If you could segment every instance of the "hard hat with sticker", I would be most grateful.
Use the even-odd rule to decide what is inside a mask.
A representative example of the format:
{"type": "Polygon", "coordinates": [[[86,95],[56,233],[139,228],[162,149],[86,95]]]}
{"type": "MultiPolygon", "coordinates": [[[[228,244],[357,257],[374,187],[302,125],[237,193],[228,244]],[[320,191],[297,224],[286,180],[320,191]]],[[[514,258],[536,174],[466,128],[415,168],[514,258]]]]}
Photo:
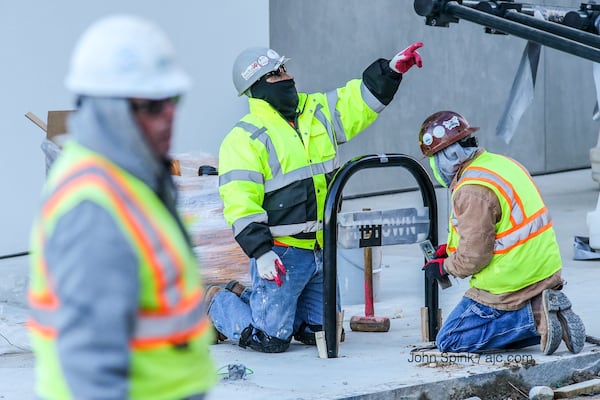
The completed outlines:
{"type": "Polygon", "coordinates": [[[232,76],[235,87],[239,95],[246,93],[249,88],[263,76],[271,71],[275,71],[282,65],[289,61],[289,58],[281,56],[274,50],[264,47],[253,47],[245,50],[239,54],[234,63],[232,71],[232,76]]]}
{"type": "Polygon", "coordinates": [[[421,150],[424,156],[430,157],[430,156],[478,130],[478,127],[471,127],[465,118],[459,114],[452,111],[440,111],[429,116],[422,124],[419,134],[419,141],[421,150]]]}

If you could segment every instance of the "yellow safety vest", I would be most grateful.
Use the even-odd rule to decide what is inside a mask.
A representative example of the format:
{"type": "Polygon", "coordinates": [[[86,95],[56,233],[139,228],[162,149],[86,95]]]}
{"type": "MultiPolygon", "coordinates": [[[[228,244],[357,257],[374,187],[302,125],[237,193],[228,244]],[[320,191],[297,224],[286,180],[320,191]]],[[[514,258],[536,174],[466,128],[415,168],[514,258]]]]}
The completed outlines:
{"type": "Polygon", "coordinates": [[[224,215],[236,236],[252,223],[256,222],[268,225],[272,236],[279,242],[299,248],[312,249],[318,243],[322,244],[323,213],[328,184],[340,164],[336,147],[354,137],[372,123],[384,106],[373,98],[360,80],[356,79],[347,83],[345,87],[327,93],[299,94],[299,115],[296,127],[292,127],[276,110],[263,100],[249,98],[250,111],[223,140],[219,156],[219,190],[224,202],[224,215]]]}
{"type": "MultiPolygon", "coordinates": [[[[472,184],[485,186],[495,193],[501,205],[502,218],[496,225],[496,233],[493,256],[489,264],[479,272],[473,275],[469,285],[496,294],[514,292],[546,278],[561,269],[562,263],[550,215],[537,188],[527,171],[515,161],[507,157],[483,151],[463,172],[453,193],[457,192],[462,186],[472,184]]],[[[458,226],[453,210],[450,215],[448,246],[448,253],[455,252],[459,245],[460,226],[458,226]]]]}
{"type": "Polygon", "coordinates": [[[175,399],[206,391],[216,380],[216,374],[208,350],[213,334],[202,303],[203,293],[195,257],[183,233],[172,216],[156,195],[142,182],[106,159],[78,145],[69,143],[63,150],[62,158],[48,181],[47,191],[49,195],[34,226],[31,251],[32,265],[29,293],[31,316],[28,324],[36,357],[37,381],[37,392],[52,399],[72,399],[71,394],[62,374],[55,341],[57,333],[56,324],[61,305],[52,287],[52,269],[43,258],[45,238],[51,236],[60,217],[84,201],[91,201],[108,211],[119,224],[131,247],[137,253],[140,282],[139,305],[135,330],[130,342],[129,399],[175,399]]]}

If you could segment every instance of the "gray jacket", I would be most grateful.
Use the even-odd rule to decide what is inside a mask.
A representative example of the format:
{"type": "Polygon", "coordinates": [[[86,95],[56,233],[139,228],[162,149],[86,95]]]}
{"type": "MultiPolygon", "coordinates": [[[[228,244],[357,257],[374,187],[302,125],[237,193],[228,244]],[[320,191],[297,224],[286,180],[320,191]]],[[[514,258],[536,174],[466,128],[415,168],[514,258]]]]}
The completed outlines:
{"type": "MultiPolygon", "coordinates": [[[[128,397],[129,342],[133,332],[138,306],[138,280],[137,257],[112,216],[97,204],[87,201],[77,205],[69,212],[60,218],[52,235],[47,238],[44,257],[55,283],[55,292],[60,301],[57,343],[58,355],[65,378],[74,397],[78,399],[124,399],[128,397]]],[[[157,193],[176,219],[176,192],[165,161],[157,159],[150,150],[134,120],[127,99],[83,98],[79,109],[69,119],[70,138],[83,146],[102,155],[141,180],[157,193]]]]}

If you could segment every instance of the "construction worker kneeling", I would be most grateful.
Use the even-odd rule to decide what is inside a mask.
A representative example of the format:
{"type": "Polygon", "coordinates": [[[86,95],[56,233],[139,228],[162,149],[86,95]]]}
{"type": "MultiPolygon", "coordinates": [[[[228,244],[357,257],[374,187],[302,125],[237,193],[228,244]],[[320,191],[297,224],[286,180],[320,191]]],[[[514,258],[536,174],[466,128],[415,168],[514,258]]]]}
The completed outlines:
{"type": "Polygon", "coordinates": [[[548,355],[555,352],[563,339],[569,352],[577,353],[582,350],[585,340],[585,330],[582,320],[572,311],[570,301],[561,290],[563,285],[561,277],[562,262],[551,218],[538,189],[526,169],[513,159],[488,152],[481,148],[473,135],[479,128],[470,126],[464,117],[452,111],[441,111],[430,116],[423,122],[419,135],[419,142],[423,155],[429,158],[436,180],[451,191],[452,203],[447,244],[440,245],[436,251],[436,258],[426,263],[423,269],[430,278],[438,280],[449,275],[462,278],[470,277],[469,288],[462,299],[446,319],[436,338],[437,347],[443,352],[478,352],[501,349],[516,349],[539,344],[543,353],[548,355]]]}
{"type": "Polygon", "coordinates": [[[337,147],[356,136],[371,124],[394,97],[404,74],[415,65],[421,67],[421,58],[417,50],[423,43],[416,43],[396,54],[391,60],[377,59],[363,73],[363,79],[351,79],[344,87],[325,93],[297,93],[294,80],[287,68],[288,59],[271,49],[261,47],[247,49],[238,56],[233,67],[233,79],[238,95],[248,95],[250,113],[241,119],[223,140],[219,155],[219,191],[224,203],[224,217],[233,230],[235,239],[250,258],[252,288],[239,296],[232,291],[215,289],[211,293],[208,313],[219,335],[239,342],[240,346],[263,352],[275,353],[287,351],[293,338],[305,344],[316,344],[315,332],[321,329],[323,321],[323,213],[328,184],[340,164],[337,154],[337,147]]]}

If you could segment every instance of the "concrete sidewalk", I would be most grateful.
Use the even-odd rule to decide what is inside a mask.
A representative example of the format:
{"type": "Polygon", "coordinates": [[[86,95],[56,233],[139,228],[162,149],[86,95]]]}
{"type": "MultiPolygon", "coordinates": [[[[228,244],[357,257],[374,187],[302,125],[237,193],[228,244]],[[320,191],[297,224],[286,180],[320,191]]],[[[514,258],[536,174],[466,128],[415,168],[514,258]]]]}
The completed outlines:
{"type": "MultiPolygon", "coordinates": [[[[346,341],[341,343],[338,358],[320,360],[316,348],[293,342],[289,351],[281,354],[264,354],[242,349],[230,341],[212,346],[212,354],[225,379],[210,393],[209,399],[412,399],[462,399],[477,395],[483,399],[501,399],[493,393],[502,389],[515,391],[514,386],[526,392],[533,385],[555,386],[567,383],[575,371],[597,374],[600,369],[600,347],[588,343],[579,355],[571,355],[563,344],[552,356],[543,356],[537,346],[517,351],[478,356],[473,354],[449,355],[418,349],[431,344],[421,342],[420,308],[424,305],[422,266],[423,258],[417,245],[383,247],[378,300],[375,304],[375,315],[390,317],[391,329],[386,333],[352,332],[349,326],[350,317],[364,314],[363,304],[343,304],[346,341]],[[241,364],[247,369],[244,379],[228,379],[227,365],[241,364]]],[[[589,169],[535,177],[552,215],[564,262],[563,276],[567,283],[564,290],[571,300],[574,309],[584,321],[588,335],[600,337],[600,321],[597,310],[600,261],[573,261],[574,236],[587,236],[586,215],[596,207],[599,191],[589,169]]],[[[28,260],[22,259],[0,262],[0,300],[7,292],[11,300],[0,304],[0,355],[0,387],[0,398],[14,400],[32,398],[33,364],[23,325],[26,312],[18,300],[22,294],[5,277],[22,286],[23,276],[21,272],[28,260]]],[[[409,193],[373,199],[344,202],[344,208],[359,209],[367,204],[374,209],[395,208],[398,204],[412,201],[414,194],[409,193]]],[[[443,316],[447,315],[468,287],[468,280],[453,280],[453,287],[440,292],[440,305],[443,316]]],[[[438,192],[440,224],[446,220],[448,198],[446,190],[438,192]]],[[[445,226],[440,226],[440,241],[445,239],[445,226]]]]}

